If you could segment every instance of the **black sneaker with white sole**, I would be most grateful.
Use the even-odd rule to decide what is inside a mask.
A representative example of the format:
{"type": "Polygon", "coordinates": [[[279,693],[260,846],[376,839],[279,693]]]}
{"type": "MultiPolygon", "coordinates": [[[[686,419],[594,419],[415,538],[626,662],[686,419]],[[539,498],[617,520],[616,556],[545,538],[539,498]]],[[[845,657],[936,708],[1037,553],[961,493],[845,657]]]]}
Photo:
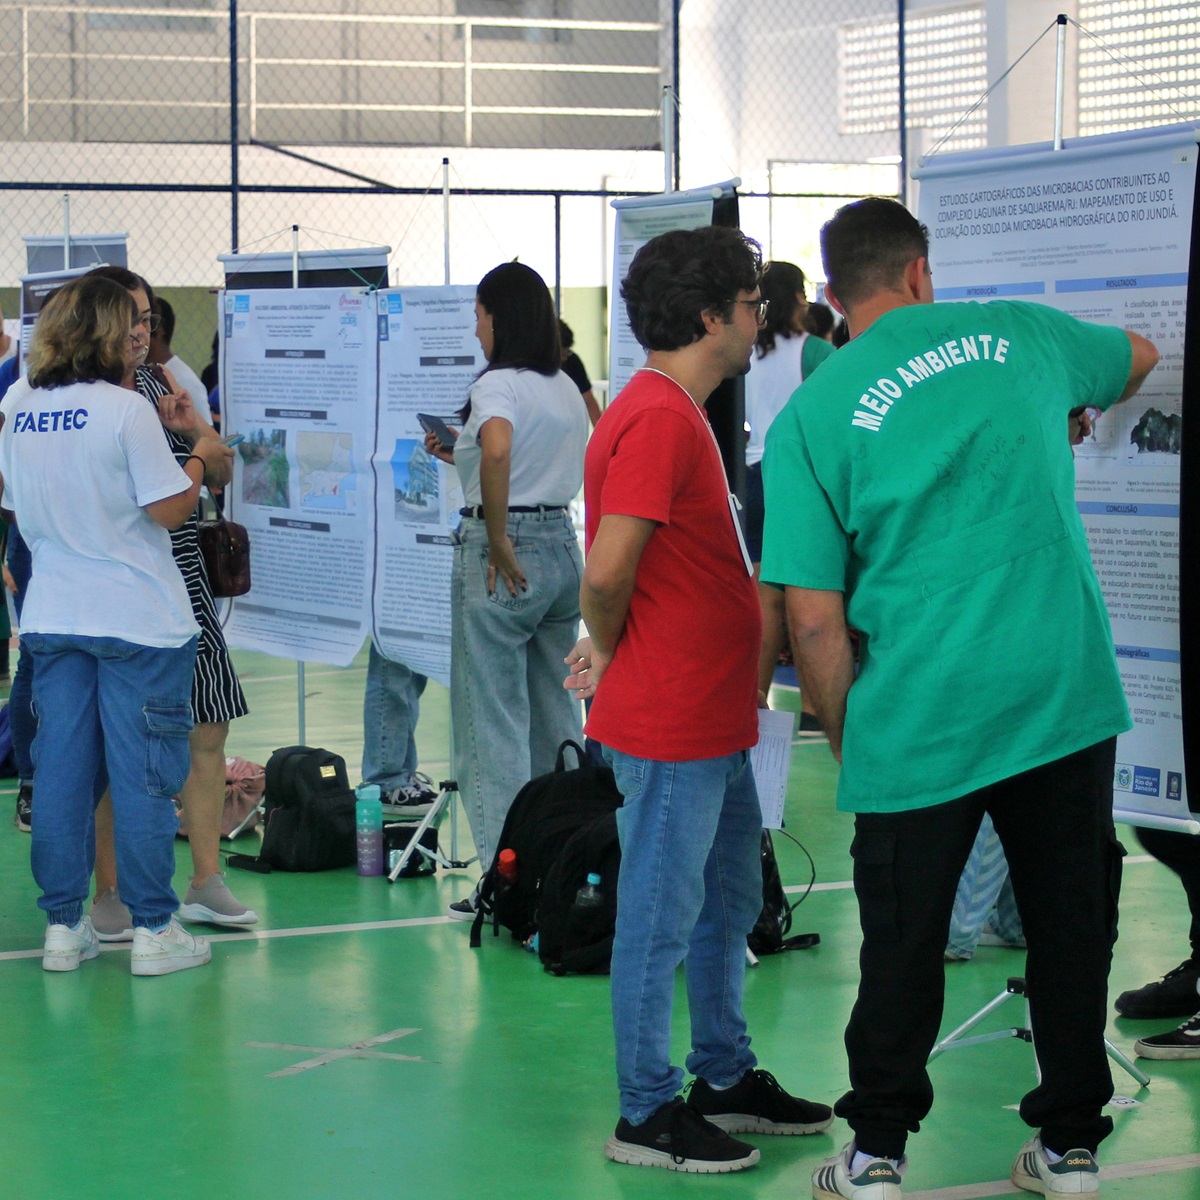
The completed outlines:
{"type": "Polygon", "coordinates": [[[747,1072],[737,1084],[723,1090],[715,1089],[702,1079],[695,1078],[687,1087],[687,1103],[713,1124],[729,1133],[753,1133],[777,1135],[808,1135],[823,1132],[832,1125],[834,1117],[830,1106],[809,1101],[789,1094],[768,1070],[754,1069],[747,1072]]]}
{"type": "Polygon", "coordinates": [[[631,1165],[657,1167],[688,1173],[730,1173],[751,1167],[759,1161],[760,1153],[756,1148],[737,1140],[707,1120],[680,1096],[655,1111],[643,1124],[634,1125],[622,1117],[605,1147],[605,1157],[615,1162],[631,1165]]]}
{"type": "Polygon", "coordinates": [[[1200,1059],[1200,1011],[1173,1031],[1141,1039],[1135,1042],[1135,1056],[1155,1060],[1193,1060],[1200,1059]]]}
{"type": "Polygon", "coordinates": [[[407,820],[418,821],[429,812],[437,798],[438,793],[430,778],[420,773],[415,773],[409,782],[383,794],[381,801],[384,815],[394,820],[407,820]]]}

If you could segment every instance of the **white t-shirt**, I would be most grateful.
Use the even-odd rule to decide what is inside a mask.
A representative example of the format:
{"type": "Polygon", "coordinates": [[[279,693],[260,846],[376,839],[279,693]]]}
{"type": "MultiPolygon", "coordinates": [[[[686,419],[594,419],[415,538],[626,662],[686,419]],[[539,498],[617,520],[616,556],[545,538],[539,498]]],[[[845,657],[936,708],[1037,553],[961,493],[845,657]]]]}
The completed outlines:
{"type": "Polygon", "coordinates": [[[774,349],[761,359],[755,349],[751,359],[751,368],[745,379],[745,418],[750,427],[745,456],[747,466],[761,462],[765,446],[765,438],[770,426],[802,381],[801,358],[808,333],[789,337],[777,336],[774,349]]]}
{"type": "Polygon", "coordinates": [[[173,356],[164,364],[165,368],[182,388],[187,392],[191,399],[195,410],[208,424],[212,424],[211,408],[208,402],[208,393],[198,375],[177,355],[173,356]]]}
{"type": "Polygon", "coordinates": [[[169,449],[155,409],[138,393],[103,382],[74,384],[52,389],[32,389],[24,378],[13,385],[0,407],[5,419],[0,435],[0,472],[4,476],[6,505],[16,512],[22,534],[32,551],[33,573],[23,610],[22,629],[32,632],[120,638],[143,646],[179,647],[199,632],[183,579],[173,559],[168,531],[144,512],[144,506],[185,491],[191,484],[169,449]]]}
{"type": "Polygon", "coordinates": [[[508,507],[539,505],[564,506],[576,497],[581,487],[589,420],[575,384],[561,371],[549,377],[532,370],[501,368],[484,373],[470,388],[471,413],[454,447],[455,462],[468,507],[482,504],[480,481],[481,450],[477,440],[480,427],[494,416],[510,421],[513,430],[508,507]]]}

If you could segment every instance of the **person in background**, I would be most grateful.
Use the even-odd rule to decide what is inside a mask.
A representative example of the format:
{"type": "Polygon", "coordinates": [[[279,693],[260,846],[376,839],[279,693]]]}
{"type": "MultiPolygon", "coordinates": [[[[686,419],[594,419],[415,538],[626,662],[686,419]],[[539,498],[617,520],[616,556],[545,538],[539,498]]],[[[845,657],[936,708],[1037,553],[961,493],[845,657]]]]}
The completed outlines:
{"type": "Polygon", "coordinates": [[[171,798],[188,775],[189,692],[198,631],[182,579],[172,561],[168,531],[186,520],[196,505],[203,476],[232,456],[216,439],[202,439],[181,465],[168,450],[158,416],[139,397],[118,385],[141,357],[137,306],[127,291],[110,280],[88,276],[64,285],[43,309],[28,356],[29,378],[10,389],[1,407],[0,464],[8,504],[18,512],[35,561],[24,615],[23,645],[34,661],[34,694],[39,720],[36,742],[38,801],[33,821],[31,862],[48,922],[42,964],[45,971],[70,972],[100,952],[91,920],[83,912],[93,857],[94,806],[107,785],[112,795],[116,851],[132,928],[131,972],[138,976],[163,975],[209,962],[209,943],[184,931],[174,917],[179,902],[172,888],[176,819],[171,798]]]}
{"type": "Polygon", "coordinates": [[[566,687],[592,700],[588,732],[603,745],[625,803],[616,811],[621,854],[611,980],[620,1118],[604,1152],[613,1162],[705,1174],[743,1170],[758,1162],[759,1150],[729,1134],[815,1135],[833,1123],[831,1108],[790,1095],[769,1072],[758,1068],[743,1010],[747,937],[762,909],[761,810],[748,755],[758,736],[756,667],[761,633],[756,589],[717,443],[703,406],[719,383],[747,371],[764,314],[758,246],[735,229],[711,226],[659,235],[637,251],[621,290],[633,332],[647,353],[646,364],[607,409],[589,443],[586,468],[587,559],[580,599],[588,631],[571,652],[566,687]],[[684,1072],[671,1062],[671,1026],[677,967],[685,967],[691,1031],[687,1098],[679,1094],[684,1072]]]}
{"type": "Polygon", "coordinates": [[[828,362],[772,426],[763,465],[767,504],[762,577],[784,586],[796,666],[841,765],[837,806],[855,814],[854,883],[863,934],[859,991],[846,1031],[850,1087],[834,1110],[850,1123],[854,1140],[812,1174],[817,1200],[900,1200],[907,1138],[928,1115],[934,1096],[926,1064],[944,1012],[946,940],[955,892],[984,813],[989,814],[1005,851],[1028,945],[1025,974],[1040,1080],[1021,1101],[1020,1116],[1036,1133],[1019,1151],[1010,1174],[1016,1187],[1043,1194],[1098,1192],[1097,1146],[1113,1127],[1103,1110],[1114,1092],[1104,1042],[1108,974],[1115,940],[1122,850],[1114,833],[1112,799],[1116,735],[1131,726],[1105,606],[1077,507],[1069,431],[1086,405],[1104,410],[1135,393],[1159,358],[1153,344],[1133,332],[1083,322],[1050,307],[1020,302],[934,303],[928,231],[896,200],[871,197],[843,207],[821,231],[828,298],[846,317],[852,340],[828,362]],[[849,626],[861,631],[861,671],[855,673],[849,626]]]}
{"type": "Polygon", "coordinates": [[[426,677],[399,660],[389,658],[380,651],[372,637],[370,644],[363,707],[364,740],[362,762],[363,782],[380,786],[384,814],[394,819],[418,820],[429,811],[437,795],[429,777],[419,772],[415,732],[420,712],[420,699],[428,682],[426,677]]]}
{"type": "Polygon", "coordinates": [[[840,322],[838,317],[828,305],[818,302],[813,302],[808,307],[806,318],[806,327],[811,334],[832,344],[837,326],[840,322]]]}
{"type": "Polygon", "coordinates": [[[592,390],[592,385],[582,361],[573,350],[574,340],[573,332],[566,322],[558,318],[562,356],[561,360],[562,370],[576,385],[583,399],[592,427],[596,425],[601,414],[598,402],[592,390]]]}
{"type": "MultiPolygon", "coordinates": [[[[758,581],[761,560],[764,507],[761,460],[769,427],[799,386],[834,352],[829,344],[806,331],[806,317],[810,307],[805,294],[806,280],[800,268],[787,261],[770,261],[765,266],[760,289],[767,306],[765,322],[759,330],[749,372],[745,379],[745,419],[749,430],[745,453],[746,462],[744,520],[746,542],[758,581]]],[[[768,696],[786,641],[784,602],[781,590],[759,583],[757,588],[763,623],[763,635],[759,658],[759,690],[768,696]]],[[[802,694],[798,736],[808,739],[823,738],[823,732],[807,696],[802,694]]]]}
{"type": "Polygon", "coordinates": [[[5,324],[2,310],[0,310],[0,366],[17,355],[19,347],[18,341],[8,333],[5,324]]]}
{"type": "Polygon", "coordinates": [[[172,378],[186,391],[192,402],[193,409],[205,424],[213,425],[208,402],[208,390],[199,377],[171,348],[176,325],[176,316],[172,305],[164,297],[154,296],[154,311],[158,318],[158,325],[152,333],[145,365],[157,364],[164,367],[172,378]]]}
{"type": "MultiPolygon", "coordinates": [[[[553,770],[561,741],[582,739],[579,705],[561,686],[561,665],[577,637],[582,558],[567,506],[580,490],[589,422],[575,385],[562,371],[557,317],[545,281],[529,267],[513,261],[496,267],[481,279],[476,296],[476,334],[488,363],[473,383],[460,419],[465,423],[452,451],[427,434],[428,452],[455,465],[467,503],[455,539],[451,602],[451,710],[455,733],[455,774],[482,868],[492,865],[505,816],[519,788],[532,778],[553,770]]],[[[450,905],[450,917],[472,921],[478,908],[475,894],[450,905]]]]}
{"type": "MultiPolygon", "coordinates": [[[[192,690],[191,769],[181,795],[194,871],[179,914],[186,920],[222,926],[244,926],[257,923],[258,915],[230,891],[220,870],[219,847],[225,792],[225,745],[230,721],[249,711],[229,655],[198,543],[198,508],[171,535],[172,554],[185,583],[200,632],[192,690]]],[[[151,286],[141,277],[122,267],[101,267],[88,274],[108,278],[126,288],[139,308],[135,330],[137,358],[121,382],[122,386],[138,391],[161,418],[163,437],[178,460],[185,461],[201,442],[218,442],[215,431],[197,416],[187,393],[178,387],[168,371],[163,384],[145,363],[156,322],[151,286]]],[[[128,914],[118,892],[117,862],[112,857],[106,819],[109,809],[103,804],[97,812],[96,896],[90,913],[101,940],[123,941],[131,936],[128,914]]],[[[232,452],[218,461],[220,470],[207,472],[204,481],[210,488],[223,486],[232,475],[232,452]]]]}

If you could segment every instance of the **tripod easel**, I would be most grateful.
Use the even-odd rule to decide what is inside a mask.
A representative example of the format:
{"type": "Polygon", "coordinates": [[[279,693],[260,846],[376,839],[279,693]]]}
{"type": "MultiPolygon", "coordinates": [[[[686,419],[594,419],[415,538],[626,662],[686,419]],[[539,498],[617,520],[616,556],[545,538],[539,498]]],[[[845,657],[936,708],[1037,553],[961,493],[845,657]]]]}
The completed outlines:
{"type": "Polygon", "coordinates": [[[389,882],[394,883],[404,869],[414,853],[418,852],[433,863],[447,869],[462,869],[476,861],[476,857],[461,861],[455,857],[457,850],[457,810],[451,808],[451,856],[447,857],[438,850],[432,850],[420,844],[420,837],[437,822],[458,793],[458,783],[452,779],[439,782],[439,794],[429,810],[414,828],[409,841],[396,863],[387,876],[389,882]]]}
{"type": "MultiPolygon", "coordinates": [[[[1033,1037],[1030,1027],[1026,980],[1022,977],[1009,977],[1005,990],[935,1045],[928,1056],[927,1063],[946,1051],[1008,1038],[1018,1038],[1033,1046],[1033,1037]],[[1025,998],[1025,1025],[967,1037],[962,1036],[1013,997],[1025,998]]],[[[1149,1086],[1150,1077],[1108,1040],[1103,1040],[1108,1057],[1120,1066],[1143,1087],[1149,1086]]],[[[1041,1072],[1037,1062],[1035,1046],[1034,1050],[1035,1068],[1040,1083],[1041,1072]]]]}

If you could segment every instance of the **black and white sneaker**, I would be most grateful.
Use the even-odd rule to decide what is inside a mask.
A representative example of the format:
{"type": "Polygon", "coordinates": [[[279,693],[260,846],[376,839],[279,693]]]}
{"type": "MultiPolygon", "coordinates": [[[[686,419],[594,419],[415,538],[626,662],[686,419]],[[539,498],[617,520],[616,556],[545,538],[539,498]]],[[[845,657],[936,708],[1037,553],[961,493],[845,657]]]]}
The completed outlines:
{"type": "Polygon", "coordinates": [[[31,832],[31,823],[33,788],[31,784],[22,783],[19,788],[16,803],[14,822],[17,829],[23,832],[31,832]]]}
{"type": "Polygon", "coordinates": [[[724,1090],[716,1090],[701,1078],[694,1079],[687,1087],[687,1103],[713,1124],[729,1133],[753,1133],[777,1135],[808,1135],[823,1132],[832,1125],[834,1117],[831,1106],[809,1101],[789,1094],[768,1070],[754,1069],[747,1072],[737,1084],[724,1090]]]}
{"type": "Polygon", "coordinates": [[[1114,1003],[1117,1013],[1129,1019],[1153,1019],[1186,1017],[1194,1011],[1197,1000],[1197,989],[1200,984],[1200,957],[1186,960],[1165,975],[1162,979],[1120,994],[1114,1003]]]}
{"type": "Polygon", "coordinates": [[[728,1173],[743,1170],[756,1164],[761,1156],[758,1149],[737,1140],[707,1120],[680,1096],[655,1111],[643,1124],[634,1125],[622,1117],[605,1147],[605,1156],[612,1161],[631,1165],[648,1166],[689,1173],[728,1173]]]}
{"type": "Polygon", "coordinates": [[[402,785],[389,792],[385,792],[381,798],[383,814],[395,820],[413,820],[418,821],[428,813],[437,797],[438,793],[429,777],[420,773],[415,773],[407,784],[402,785]]]}
{"type": "Polygon", "coordinates": [[[459,901],[449,904],[447,908],[447,914],[452,920],[467,921],[474,921],[478,911],[477,894],[473,892],[470,896],[459,901]]]}
{"type": "Polygon", "coordinates": [[[1135,1042],[1135,1055],[1142,1058],[1157,1060],[1191,1060],[1200,1059],[1200,1011],[1173,1031],[1141,1039],[1135,1042]]]}

